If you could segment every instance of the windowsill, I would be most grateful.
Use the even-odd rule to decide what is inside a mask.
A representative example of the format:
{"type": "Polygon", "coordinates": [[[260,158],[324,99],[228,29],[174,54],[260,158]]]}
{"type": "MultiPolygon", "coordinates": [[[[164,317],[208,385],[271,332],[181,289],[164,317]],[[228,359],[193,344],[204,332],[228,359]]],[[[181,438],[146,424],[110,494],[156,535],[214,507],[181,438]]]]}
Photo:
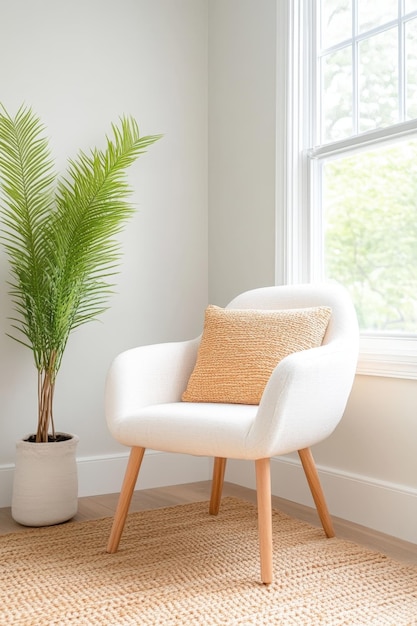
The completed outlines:
{"type": "Polygon", "coordinates": [[[381,337],[361,336],[359,357],[357,369],[357,374],[366,375],[407,379],[413,379],[417,380],[417,337],[403,339],[399,339],[391,337],[381,337]]]}

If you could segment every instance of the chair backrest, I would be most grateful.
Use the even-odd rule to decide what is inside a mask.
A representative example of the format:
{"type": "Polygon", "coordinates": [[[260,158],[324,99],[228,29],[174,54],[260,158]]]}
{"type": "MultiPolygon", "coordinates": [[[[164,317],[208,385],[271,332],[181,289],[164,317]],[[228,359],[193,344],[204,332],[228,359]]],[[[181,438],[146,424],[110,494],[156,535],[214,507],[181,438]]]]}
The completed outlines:
{"type": "Polygon", "coordinates": [[[302,284],[296,285],[274,286],[255,289],[239,294],[228,304],[226,308],[259,309],[277,310],[282,309],[294,309],[319,306],[329,306],[332,310],[331,318],[323,341],[323,345],[337,340],[349,343],[357,359],[357,349],[359,337],[356,313],[350,296],[346,289],[337,283],[319,283],[317,284],[302,284]]]}
{"type": "Polygon", "coordinates": [[[325,305],[331,308],[332,313],[321,347],[313,349],[317,357],[313,372],[298,368],[300,360],[296,353],[280,362],[267,384],[259,408],[258,417],[247,437],[247,445],[266,457],[278,455],[311,446],[327,437],[334,429],[342,417],[355,375],[358,353],[359,333],[356,312],[349,294],[345,288],[335,283],[323,283],[260,288],[242,293],[229,302],[228,308],[255,309],[295,309],[325,305]],[[264,412],[270,416],[274,412],[274,418],[262,419],[264,412]]]}

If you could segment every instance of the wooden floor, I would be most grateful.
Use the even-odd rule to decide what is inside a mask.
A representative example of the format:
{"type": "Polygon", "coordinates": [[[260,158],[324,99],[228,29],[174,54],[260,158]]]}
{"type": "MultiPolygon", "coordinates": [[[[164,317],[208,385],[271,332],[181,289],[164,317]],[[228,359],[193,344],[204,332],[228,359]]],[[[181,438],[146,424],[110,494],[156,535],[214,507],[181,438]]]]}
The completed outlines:
{"type": "MultiPolygon", "coordinates": [[[[337,536],[362,544],[386,554],[397,560],[417,564],[417,544],[409,543],[346,521],[337,518],[333,518],[334,525],[337,536]]],[[[137,511],[205,500],[209,499],[211,481],[202,482],[136,491],[133,496],[130,511],[137,511]]],[[[109,494],[97,496],[79,498],[79,510],[74,520],[82,521],[111,516],[114,514],[119,494],[109,494]]],[[[308,522],[316,526],[320,525],[315,509],[301,505],[273,496],[273,507],[278,509],[294,517],[308,522]]],[[[0,535],[27,530],[27,528],[16,523],[11,516],[10,508],[2,508],[0,512],[0,535]]],[[[229,483],[225,483],[223,492],[224,496],[234,496],[256,503],[256,493],[252,490],[229,483]]]]}

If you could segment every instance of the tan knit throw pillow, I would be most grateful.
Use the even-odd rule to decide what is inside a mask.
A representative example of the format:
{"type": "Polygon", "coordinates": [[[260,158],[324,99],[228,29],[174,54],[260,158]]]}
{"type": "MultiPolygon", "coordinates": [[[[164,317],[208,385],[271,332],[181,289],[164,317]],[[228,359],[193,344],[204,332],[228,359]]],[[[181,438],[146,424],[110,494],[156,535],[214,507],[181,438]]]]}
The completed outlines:
{"type": "Polygon", "coordinates": [[[331,314],[331,309],[324,306],[300,309],[275,310],[227,309],[209,305],[205,313],[204,327],[195,367],[188,382],[187,388],[181,399],[187,402],[206,402],[252,404],[259,404],[265,386],[273,370],[282,359],[292,353],[321,345],[331,314]]]}

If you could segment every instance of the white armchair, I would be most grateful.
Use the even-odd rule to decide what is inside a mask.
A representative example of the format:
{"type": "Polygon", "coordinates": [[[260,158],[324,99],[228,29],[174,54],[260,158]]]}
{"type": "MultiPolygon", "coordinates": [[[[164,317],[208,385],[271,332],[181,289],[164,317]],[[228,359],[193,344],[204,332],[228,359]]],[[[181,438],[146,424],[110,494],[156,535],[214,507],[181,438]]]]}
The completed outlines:
{"type": "Polygon", "coordinates": [[[298,451],[325,532],[328,537],[335,536],[310,448],[330,435],[341,419],[352,387],[358,352],[358,329],[355,311],[349,296],[343,287],[325,284],[269,287],[252,290],[237,296],[225,309],[249,309],[278,311],[325,306],[331,308],[331,316],[321,346],[292,353],[281,360],[272,372],[264,389],[259,405],[216,402],[183,402],[182,396],[195,366],[201,339],[133,348],[117,356],[112,364],[107,377],[105,395],[106,418],[110,432],[117,441],[132,448],[107,548],[111,554],[117,550],[145,449],[211,456],[215,459],[209,513],[218,514],[227,458],[255,460],[256,473],[261,572],[261,580],[268,585],[272,580],[272,543],[270,457],[298,451]]]}

